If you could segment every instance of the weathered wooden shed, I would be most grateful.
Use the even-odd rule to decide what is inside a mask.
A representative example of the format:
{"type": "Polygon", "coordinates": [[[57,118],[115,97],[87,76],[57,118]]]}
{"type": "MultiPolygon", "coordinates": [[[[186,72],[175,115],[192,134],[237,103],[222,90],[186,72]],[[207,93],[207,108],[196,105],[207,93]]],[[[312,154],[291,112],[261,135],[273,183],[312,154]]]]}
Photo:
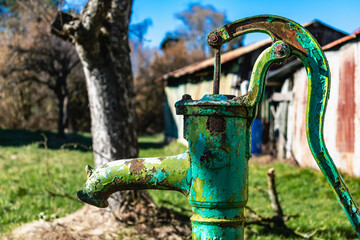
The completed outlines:
{"type": "MultiPolygon", "coordinates": [[[[182,116],[177,116],[175,112],[174,104],[186,93],[191,95],[193,99],[199,99],[205,94],[212,93],[213,64],[214,60],[211,58],[174,71],[164,75],[159,80],[165,81],[165,133],[166,139],[176,139],[185,143],[187,142],[183,139],[183,121],[182,116]]],[[[259,54],[271,44],[271,40],[267,39],[262,41],[222,54],[221,60],[222,66],[222,70],[220,86],[220,93],[238,96],[246,90],[248,80],[250,79],[252,68],[259,54]]],[[[273,95],[274,92],[279,92],[287,78],[287,71],[285,75],[279,69],[288,65],[295,67],[290,69],[293,72],[301,66],[294,59],[290,59],[288,62],[280,66],[273,66],[267,75],[271,76],[267,82],[264,98],[259,114],[264,127],[263,139],[265,143],[273,142],[274,131],[273,127],[274,123],[269,100],[273,95]]],[[[320,44],[322,46],[344,37],[348,35],[343,32],[333,28],[317,20],[315,20],[304,25],[314,36],[320,44]]]]}
{"type": "MultiPolygon", "coordinates": [[[[354,176],[360,176],[360,62],[360,29],[351,34],[324,46],[323,49],[330,65],[331,77],[331,84],[330,97],[325,118],[324,131],[325,140],[330,154],[338,167],[343,171],[354,176]]],[[[274,101],[273,105],[276,110],[274,111],[275,119],[274,128],[279,131],[278,146],[278,158],[288,158],[292,157],[302,166],[317,168],[317,165],[313,159],[307,143],[305,128],[305,113],[308,87],[306,71],[300,62],[296,61],[292,66],[284,66],[270,77],[276,79],[283,78],[281,91],[273,94],[274,101]],[[300,68],[295,67],[299,63],[300,68]]]]}

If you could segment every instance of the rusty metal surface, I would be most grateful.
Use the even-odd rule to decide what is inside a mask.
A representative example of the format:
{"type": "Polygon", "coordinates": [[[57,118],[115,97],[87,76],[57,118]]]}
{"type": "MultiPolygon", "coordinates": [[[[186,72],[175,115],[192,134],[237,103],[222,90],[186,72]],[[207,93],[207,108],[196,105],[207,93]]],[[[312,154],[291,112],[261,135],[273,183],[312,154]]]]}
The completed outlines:
{"type": "MultiPolygon", "coordinates": [[[[359,38],[355,41],[351,41],[337,49],[332,48],[326,51],[330,66],[331,72],[331,88],[330,99],[327,112],[327,117],[324,126],[325,139],[328,144],[329,150],[339,168],[345,173],[356,177],[360,177],[360,166],[359,162],[360,156],[360,151],[356,147],[360,140],[358,132],[360,115],[358,99],[359,91],[359,83],[360,69],[358,60],[360,45],[359,38]]],[[[294,133],[288,133],[288,139],[292,139],[291,149],[295,158],[301,166],[315,168],[317,167],[312,160],[311,153],[306,145],[306,135],[304,134],[305,124],[305,115],[307,86],[304,81],[307,77],[305,69],[301,69],[294,74],[295,86],[295,98],[293,102],[293,113],[289,114],[290,121],[293,123],[290,131],[294,133]]]]}
{"type": "Polygon", "coordinates": [[[214,64],[214,71],[213,88],[213,94],[219,94],[220,74],[221,76],[221,54],[220,49],[216,49],[215,51],[214,64]]]}
{"type": "Polygon", "coordinates": [[[323,128],[325,112],[330,89],[330,70],[325,56],[320,46],[311,34],[305,29],[298,24],[288,19],[269,15],[263,15],[252,18],[248,18],[242,19],[213,30],[208,36],[208,44],[217,50],[225,43],[240,35],[251,32],[263,32],[268,34],[272,39],[274,43],[279,40],[289,45],[291,49],[291,55],[294,55],[300,59],[304,65],[307,71],[309,88],[306,111],[306,129],[307,137],[310,149],[319,167],[325,176],[339,202],[356,232],[360,238],[360,215],[358,207],[352,198],[326,147],[323,134],[323,128]]]}
{"type": "Polygon", "coordinates": [[[104,208],[108,206],[107,200],[113,192],[122,190],[143,189],[159,189],[179,191],[187,195],[190,187],[190,168],[190,160],[188,152],[176,156],[153,158],[141,158],[113,161],[105,164],[99,168],[94,169],[89,166],[86,166],[87,180],[83,189],[78,192],[78,196],[82,201],[95,206],[104,208]]]}
{"type": "Polygon", "coordinates": [[[189,152],[191,156],[191,169],[193,182],[190,191],[189,198],[193,211],[193,215],[191,219],[193,227],[193,239],[216,239],[216,237],[222,237],[222,239],[242,239],[244,234],[243,230],[244,220],[244,207],[247,201],[248,171],[247,161],[249,154],[248,144],[243,144],[248,142],[249,130],[246,126],[249,118],[246,114],[236,117],[226,116],[233,113],[229,110],[231,98],[223,95],[212,95],[203,98],[202,100],[196,101],[188,99],[177,104],[177,109],[184,113],[184,127],[185,137],[189,144],[189,152]]]}
{"type": "MultiPolygon", "coordinates": [[[[192,221],[193,233],[193,239],[215,239],[221,236],[222,239],[244,239],[244,207],[247,201],[247,189],[248,167],[247,162],[250,157],[250,136],[251,126],[256,114],[257,108],[263,94],[266,74],[268,69],[272,63],[286,59],[290,53],[289,46],[280,40],[264,51],[259,57],[255,64],[251,78],[248,94],[240,97],[228,96],[219,94],[205,95],[201,100],[192,100],[189,95],[184,95],[182,100],[176,103],[177,114],[184,115],[184,129],[185,137],[189,144],[189,151],[191,158],[192,183],[189,196],[193,211],[192,221]]],[[[219,73],[215,70],[214,74],[219,73]]],[[[218,64],[219,60],[214,62],[218,64]]]]}
{"type": "Polygon", "coordinates": [[[343,152],[347,152],[354,153],[355,137],[355,106],[356,108],[355,99],[355,61],[353,49],[348,49],[350,50],[345,52],[341,62],[340,67],[339,77],[341,80],[341,84],[339,84],[339,97],[337,109],[338,116],[336,137],[336,143],[338,151],[343,152]]]}
{"type": "Polygon", "coordinates": [[[255,18],[247,18],[243,19],[224,25],[224,26],[213,31],[208,35],[208,44],[212,47],[216,49],[221,47],[225,43],[230,41],[234,38],[243,34],[253,32],[262,32],[268,34],[272,38],[273,42],[281,40],[287,43],[291,43],[291,47],[293,51],[299,52],[303,54],[307,54],[307,48],[303,45],[301,41],[298,41],[298,36],[300,28],[305,29],[298,24],[293,24],[292,27],[290,22],[283,18],[279,18],[275,16],[267,15],[259,16],[255,18]]]}

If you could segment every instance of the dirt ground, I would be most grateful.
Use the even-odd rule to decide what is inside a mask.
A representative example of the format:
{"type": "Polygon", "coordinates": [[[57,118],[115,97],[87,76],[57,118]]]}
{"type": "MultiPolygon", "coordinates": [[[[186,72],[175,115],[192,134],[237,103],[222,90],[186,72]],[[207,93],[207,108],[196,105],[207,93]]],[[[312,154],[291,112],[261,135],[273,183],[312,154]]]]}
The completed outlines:
{"type": "Polygon", "coordinates": [[[102,209],[87,205],[75,212],[65,217],[51,221],[36,221],[22,225],[11,233],[2,238],[6,240],[32,240],[36,239],[57,240],[73,240],[82,239],[101,240],[106,239],[143,240],[153,240],[158,239],[173,240],[190,239],[191,233],[191,226],[189,217],[162,207],[159,208],[147,201],[142,200],[136,203],[129,203],[124,211],[125,206],[113,212],[108,208],[102,209]]]}

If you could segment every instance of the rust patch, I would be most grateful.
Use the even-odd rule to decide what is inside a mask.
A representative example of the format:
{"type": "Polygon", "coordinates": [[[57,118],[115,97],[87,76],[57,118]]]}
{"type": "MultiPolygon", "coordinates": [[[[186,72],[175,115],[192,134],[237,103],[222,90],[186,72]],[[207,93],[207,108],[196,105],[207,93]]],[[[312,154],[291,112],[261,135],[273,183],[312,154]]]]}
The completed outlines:
{"type": "Polygon", "coordinates": [[[305,166],[313,166],[313,158],[307,141],[306,128],[306,109],[307,99],[308,85],[306,81],[302,81],[303,76],[297,77],[298,79],[296,82],[296,90],[294,102],[295,103],[294,108],[294,121],[293,136],[293,140],[292,151],[294,152],[296,160],[300,165],[305,166]]]}
{"type": "Polygon", "coordinates": [[[221,42],[222,38],[221,37],[221,32],[216,32],[212,33],[210,36],[209,34],[208,40],[208,44],[212,46],[217,44],[221,42]]]}
{"type": "Polygon", "coordinates": [[[225,109],[227,110],[234,114],[236,116],[240,115],[243,116],[248,117],[248,112],[246,108],[247,107],[241,107],[235,106],[237,107],[233,106],[229,106],[225,109]]]}
{"type": "Polygon", "coordinates": [[[355,124],[354,120],[355,116],[355,106],[356,108],[355,99],[355,70],[354,53],[353,48],[348,48],[342,57],[342,62],[340,66],[340,74],[339,78],[340,82],[339,87],[339,96],[337,112],[338,112],[337,129],[337,134],[336,143],[337,147],[340,152],[354,152],[355,132],[355,124]]]}
{"type": "Polygon", "coordinates": [[[144,163],[144,159],[135,159],[131,161],[130,172],[136,174],[137,174],[143,170],[144,166],[143,161],[144,163]]]}
{"type": "Polygon", "coordinates": [[[212,151],[208,151],[204,153],[203,153],[200,159],[200,162],[205,165],[209,165],[210,163],[210,158],[212,158],[215,156],[210,152],[212,151]]]}
{"type": "Polygon", "coordinates": [[[277,40],[282,40],[286,42],[291,43],[291,46],[297,50],[305,54],[307,53],[307,50],[303,48],[296,38],[296,32],[299,31],[296,26],[289,26],[288,22],[279,21],[275,19],[270,22],[268,17],[258,17],[255,22],[252,18],[247,21],[243,21],[226,25],[225,27],[228,33],[232,37],[234,37],[248,31],[252,29],[265,29],[277,40]]]}
{"type": "Polygon", "coordinates": [[[162,161],[167,158],[165,157],[159,157],[158,160],[160,161],[162,161]]]}
{"type": "MultiPolygon", "coordinates": [[[[305,88],[302,89],[304,94],[300,95],[300,107],[301,111],[298,113],[304,113],[300,119],[297,120],[299,120],[300,128],[300,139],[301,145],[307,148],[308,149],[307,137],[306,130],[306,112],[307,98],[308,86],[307,84],[303,84],[303,87],[305,88]]],[[[311,161],[314,161],[312,160],[314,159],[310,158],[311,161]]]]}
{"type": "Polygon", "coordinates": [[[207,118],[206,127],[212,134],[215,133],[224,133],[226,129],[226,121],[224,117],[222,116],[210,116],[207,118]]]}

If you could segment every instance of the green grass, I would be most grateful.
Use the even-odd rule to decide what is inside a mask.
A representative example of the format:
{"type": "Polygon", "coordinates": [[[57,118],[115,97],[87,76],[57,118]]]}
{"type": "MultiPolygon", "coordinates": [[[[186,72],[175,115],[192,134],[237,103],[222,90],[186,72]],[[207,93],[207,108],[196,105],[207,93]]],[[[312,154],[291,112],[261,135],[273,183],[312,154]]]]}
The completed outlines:
{"type": "MultiPolygon", "coordinates": [[[[248,206],[255,210],[263,215],[270,216],[272,212],[269,200],[266,194],[256,188],[267,190],[266,173],[270,167],[275,167],[277,189],[284,213],[287,215],[298,215],[298,217],[287,222],[287,226],[302,233],[310,233],[318,229],[316,235],[311,239],[357,239],[355,233],[327,183],[324,176],[318,171],[310,169],[300,168],[291,165],[279,163],[269,165],[261,165],[251,164],[249,176],[250,185],[248,206]]],[[[257,232],[248,231],[248,239],[289,239],[289,237],[281,232],[269,233],[265,230],[260,228],[256,228],[257,232]]],[[[344,179],[352,193],[355,200],[360,201],[360,179],[344,176],[344,179]]]]}
{"type": "MultiPolygon", "coordinates": [[[[43,145],[35,142],[27,145],[23,144],[19,146],[6,146],[0,145],[0,218],[0,233],[9,231],[22,223],[29,222],[41,218],[48,219],[63,216],[80,208],[83,204],[66,198],[53,196],[51,193],[60,194],[68,194],[75,198],[77,190],[86,179],[84,172],[84,166],[93,162],[91,152],[78,151],[59,149],[51,149],[45,150],[43,145]]],[[[1,135],[2,141],[5,135],[1,135]]]]}
{"type": "MultiPolygon", "coordinates": [[[[77,199],[76,192],[82,188],[86,180],[86,176],[84,168],[87,164],[93,165],[93,157],[92,152],[88,149],[91,145],[91,139],[89,134],[72,134],[67,136],[67,140],[59,140],[54,133],[48,132],[17,130],[0,130],[0,234],[6,232],[10,231],[21,224],[42,218],[46,220],[64,216],[79,209],[84,204],[65,197],[55,196],[67,194],[72,198],[77,199]],[[43,143],[45,137],[41,134],[45,134],[47,138],[48,148],[46,150],[43,143]],[[69,143],[78,143],[76,148],[69,143]],[[67,149],[62,149],[63,144],[67,145],[67,149]]],[[[183,152],[186,148],[178,143],[173,143],[165,146],[163,143],[163,135],[159,134],[154,136],[144,136],[139,139],[139,144],[141,148],[140,155],[142,157],[173,155],[183,152]]],[[[167,193],[157,193],[165,195],[157,197],[157,201],[160,205],[161,199],[168,197],[167,193]]],[[[176,197],[176,195],[170,195],[176,197]]]]}
{"type": "MultiPolygon", "coordinates": [[[[92,165],[93,157],[91,152],[82,146],[81,150],[59,148],[63,143],[77,142],[87,146],[91,146],[91,140],[89,134],[75,134],[69,135],[67,141],[59,141],[53,133],[46,132],[49,141],[49,149],[45,150],[44,145],[39,142],[44,140],[40,132],[5,130],[0,130],[0,233],[9,232],[21,224],[42,218],[49,219],[64,216],[79,209],[84,204],[65,198],[56,196],[52,194],[68,194],[76,199],[76,191],[81,189],[86,179],[83,168],[87,164],[92,165]]],[[[318,171],[299,168],[287,164],[277,163],[270,165],[252,164],[250,159],[249,190],[249,206],[260,214],[269,217],[272,213],[267,194],[266,171],[271,167],[275,167],[277,187],[284,214],[300,216],[287,222],[289,227],[303,233],[317,232],[312,239],[356,239],[354,232],[327,184],[326,180],[318,171]]],[[[144,136],[139,139],[140,157],[165,156],[177,154],[184,151],[185,147],[177,143],[163,145],[163,134],[152,136],[144,136]]],[[[166,191],[149,191],[157,205],[165,204],[168,208],[172,202],[176,209],[185,212],[180,208],[191,209],[186,197],[179,193],[166,191]]],[[[269,231],[261,227],[252,226],[246,230],[247,239],[296,239],[287,235],[282,231],[277,229],[269,231]]],[[[345,180],[355,199],[360,202],[360,179],[352,178],[345,176],[345,180]]]]}
{"type": "MultiPolygon", "coordinates": [[[[186,147],[179,143],[174,142],[168,145],[163,145],[163,134],[159,134],[154,136],[143,136],[139,138],[140,157],[150,157],[169,156],[179,154],[185,151],[186,147]]],[[[187,199],[183,194],[179,192],[169,191],[153,190],[149,190],[150,195],[156,204],[160,206],[163,205],[174,209],[181,212],[183,208],[190,210],[182,213],[191,215],[191,207],[187,199]],[[173,203],[172,207],[169,203],[173,203]]]]}

